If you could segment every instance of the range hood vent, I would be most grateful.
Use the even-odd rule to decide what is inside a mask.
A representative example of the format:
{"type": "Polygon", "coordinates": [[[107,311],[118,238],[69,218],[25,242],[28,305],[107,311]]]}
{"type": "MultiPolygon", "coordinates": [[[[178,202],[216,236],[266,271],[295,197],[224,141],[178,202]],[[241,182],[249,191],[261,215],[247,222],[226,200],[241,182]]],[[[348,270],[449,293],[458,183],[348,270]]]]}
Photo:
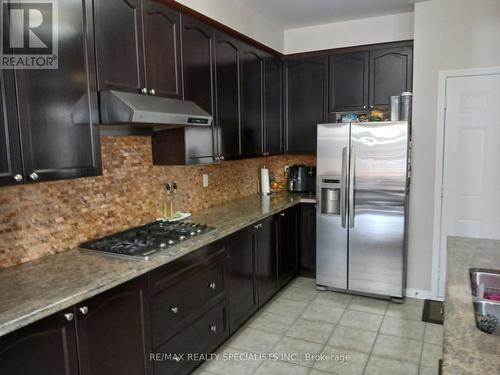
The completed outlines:
{"type": "Polygon", "coordinates": [[[213,117],[196,104],[194,102],[148,95],[113,90],[105,91],[100,93],[101,119],[103,124],[129,124],[141,126],[149,126],[156,129],[167,128],[174,126],[211,126],[213,117]]]}

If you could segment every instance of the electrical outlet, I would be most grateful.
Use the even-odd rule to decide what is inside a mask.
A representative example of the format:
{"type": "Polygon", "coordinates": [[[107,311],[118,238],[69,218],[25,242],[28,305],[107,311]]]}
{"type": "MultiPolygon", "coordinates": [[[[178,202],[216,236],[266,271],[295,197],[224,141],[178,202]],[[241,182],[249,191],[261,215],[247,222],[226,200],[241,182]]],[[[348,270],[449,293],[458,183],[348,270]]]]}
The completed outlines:
{"type": "Polygon", "coordinates": [[[203,174],[202,179],[202,184],[204,188],[208,187],[209,183],[208,174],[203,174]]]}

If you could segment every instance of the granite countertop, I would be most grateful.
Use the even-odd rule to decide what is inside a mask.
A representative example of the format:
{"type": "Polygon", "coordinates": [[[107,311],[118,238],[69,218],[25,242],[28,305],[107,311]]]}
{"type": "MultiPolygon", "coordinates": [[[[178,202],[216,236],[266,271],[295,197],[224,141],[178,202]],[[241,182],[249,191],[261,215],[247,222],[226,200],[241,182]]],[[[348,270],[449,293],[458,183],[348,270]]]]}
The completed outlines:
{"type": "Polygon", "coordinates": [[[443,374],[457,375],[462,374],[500,374],[500,337],[484,333],[476,328],[469,277],[469,268],[483,268],[500,270],[500,241],[455,237],[450,237],[448,241],[447,270],[447,285],[445,305],[443,355],[443,374]]]}
{"type": "Polygon", "coordinates": [[[180,244],[154,255],[149,261],[134,261],[83,252],[77,249],[45,257],[22,265],[0,270],[0,336],[1,336],[62,310],[157,268],[199,248],[220,239],[291,206],[301,203],[315,203],[314,197],[302,194],[281,193],[265,197],[255,195],[232,201],[194,213],[190,219],[195,222],[205,223],[217,229],[205,235],[180,244]]]}

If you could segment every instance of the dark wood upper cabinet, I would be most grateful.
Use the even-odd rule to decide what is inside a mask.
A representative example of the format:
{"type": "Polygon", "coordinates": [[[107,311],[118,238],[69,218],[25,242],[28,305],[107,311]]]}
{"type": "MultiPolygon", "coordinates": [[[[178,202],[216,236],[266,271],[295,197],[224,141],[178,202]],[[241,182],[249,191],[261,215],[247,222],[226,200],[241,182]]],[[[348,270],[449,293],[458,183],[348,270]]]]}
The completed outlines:
{"type": "MultiPolygon", "coordinates": [[[[0,338],[0,373],[12,375],[42,374],[61,375],[79,375],[74,321],[66,319],[63,313],[59,313],[0,338]]],[[[64,312],[73,316],[73,309],[64,312]]]]}
{"type": "Polygon", "coordinates": [[[143,0],[144,44],[146,76],[146,86],[150,93],[163,96],[177,98],[182,98],[181,66],[180,65],[181,58],[180,43],[180,13],[152,0],[143,0]]]}
{"type": "Polygon", "coordinates": [[[241,133],[242,155],[248,157],[262,155],[263,151],[263,60],[258,51],[249,46],[244,46],[241,50],[240,54],[241,66],[241,133]]]}
{"type": "Polygon", "coordinates": [[[132,92],[137,92],[146,87],[144,71],[142,8],[141,0],[96,0],[94,4],[94,21],[95,25],[99,91],[113,89],[132,92]]]}
{"type": "Polygon", "coordinates": [[[326,121],[327,108],[328,66],[328,61],[327,57],[312,57],[288,61],[285,67],[286,101],[286,121],[287,143],[286,151],[290,153],[307,154],[316,154],[317,129],[317,124],[326,121]]]}
{"type": "MultiPolygon", "coordinates": [[[[97,175],[101,173],[99,133],[96,123],[97,109],[96,90],[94,81],[95,71],[93,49],[93,36],[91,22],[91,1],[67,0],[59,3],[59,32],[58,69],[42,70],[15,70],[17,99],[25,178],[25,182],[43,181],[97,175]]],[[[109,2],[98,1],[100,4],[109,2]]]]}
{"type": "Polygon", "coordinates": [[[365,52],[347,53],[334,55],[330,57],[329,62],[330,89],[329,102],[329,112],[360,111],[368,109],[369,65],[369,51],[365,52]]]}
{"type": "Polygon", "coordinates": [[[403,47],[372,50],[370,54],[370,107],[388,107],[390,104],[390,96],[395,95],[400,95],[402,91],[412,91],[413,51],[412,47],[403,47]]]}
{"type": "Polygon", "coordinates": [[[282,64],[279,58],[265,58],[264,65],[264,151],[266,155],[273,155],[283,153],[283,75],[282,64]]]}
{"type": "Polygon", "coordinates": [[[76,320],[80,366],[80,375],[107,375],[111,374],[132,375],[146,375],[150,373],[151,362],[148,357],[151,350],[149,322],[149,309],[145,291],[146,285],[145,278],[139,278],[130,282],[90,299],[76,307],[76,320]]]}
{"type": "Polygon", "coordinates": [[[214,88],[214,30],[200,21],[186,15],[182,15],[181,21],[182,25],[182,46],[183,68],[184,94],[185,99],[194,102],[210,114],[215,115],[214,88]]]}
{"type": "Polygon", "coordinates": [[[217,112],[216,116],[217,124],[217,136],[218,154],[224,159],[238,158],[241,156],[240,131],[240,59],[239,42],[235,39],[216,30],[215,35],[215,53],[216,75],[216,94],[217,112]]]}
{"type": "Polygon", "coordinates": [[[260,222],[255,232],[256,273],[258,290],[259,307],[264,304],[277,292],[278,288],[278,224],[279,222],[276,216],[271,216],[260,222]]]}
{"type": "Polygon", "coordinates": [[[16,183],[21,183],[24,179],[22,166],[21,153],[18,124],[16,114],[16,109],[13,72],[8,70],[0,70],[0,98],[1,102],[0,109],[0,185],[6,185],[16,183]]]}
{"type": "Polygon", "coordinates": [[[229,292],[229,320],[230,332],[233,333],[257,310],[258,305],[255,274],[254,230],[251,226],[228,237],[226,241],[226,249],[228,253],[228,270],[229,292]]]}

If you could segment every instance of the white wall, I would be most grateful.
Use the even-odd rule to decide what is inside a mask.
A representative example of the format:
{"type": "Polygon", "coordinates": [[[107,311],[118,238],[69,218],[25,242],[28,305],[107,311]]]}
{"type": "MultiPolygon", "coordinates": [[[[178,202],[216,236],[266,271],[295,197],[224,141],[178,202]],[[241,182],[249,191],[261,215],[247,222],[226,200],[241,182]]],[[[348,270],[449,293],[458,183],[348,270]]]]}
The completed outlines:
{"type": "Polygon", "coordinates": [[[414,25],[413,13],[403,13],[391,15],[366,18],[298,28],[284,30],[284,48],[285,54],[320,50],[378,43],[413,39],[414,25]]]}
{"type": "Polygon", "coordinates": [[[408,282],[408,288],[431,291],[433,217],[436,134],[437,114],[438,80],[439,70],[464,69],[477,67],[500,66],[500,0],[433,0],[425,2],[417,2],[415,7],[414,54],[414,73],[413,134],[412,183],[410,200],[408,282]]]}
{"type": "Polygon", "coordinates": [[[251,38],[280,52],[283,52],[284,48],[283,28],[276,23],[268,19],[236,0],[176,0],[176,1],[213,19],[251,38]]]}

